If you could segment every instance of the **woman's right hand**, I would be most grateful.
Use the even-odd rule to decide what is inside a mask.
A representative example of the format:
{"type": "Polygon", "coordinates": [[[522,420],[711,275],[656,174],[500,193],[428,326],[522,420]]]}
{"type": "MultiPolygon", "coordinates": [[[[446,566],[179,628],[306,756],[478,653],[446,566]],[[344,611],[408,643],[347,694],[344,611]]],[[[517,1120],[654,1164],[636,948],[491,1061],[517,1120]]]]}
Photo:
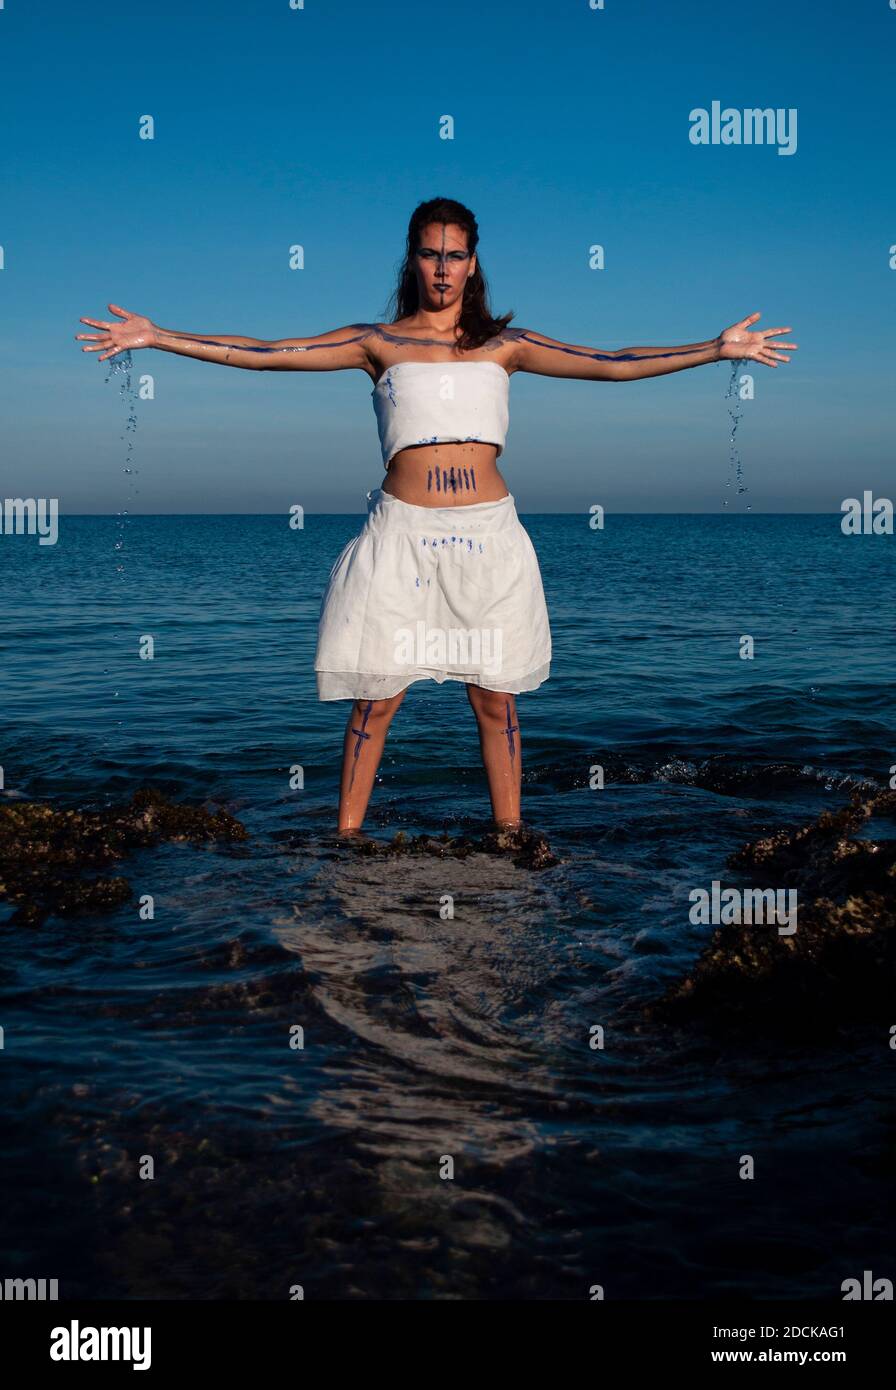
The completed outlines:
{"type": "Polygon", "coordinates": [[[85,352],[95,352],[101,350],[99,360],[104,360],[129,349],[154,347],[156,327],[150,319],[129,312],[111,302],[108,307],[113,313],[120,316],[123,322],[110,322],[84,317],[79,321],[105,331],[99,334],[78,333],[75,340],[89,340],[90,345],[81,348],[85,352]]]}

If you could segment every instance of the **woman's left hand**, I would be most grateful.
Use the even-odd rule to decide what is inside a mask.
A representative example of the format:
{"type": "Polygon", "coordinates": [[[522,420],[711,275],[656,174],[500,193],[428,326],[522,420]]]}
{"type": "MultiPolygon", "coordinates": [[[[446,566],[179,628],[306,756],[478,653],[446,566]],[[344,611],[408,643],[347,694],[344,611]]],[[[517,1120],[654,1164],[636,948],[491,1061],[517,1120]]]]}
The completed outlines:
{"type": "Polygon", "coordinates": [[[790,357],[780,349],[796,350],[798,345],[791,342],[769,344],[766,340],[777,335],[791,333],[791,328],[787,327],[750,331],[750,326],[762,316],[757,312],[724,330],[718,338],[720,360],[729,359],[752,359],[776,368],[779,361],[789,362],[790,357]]]}

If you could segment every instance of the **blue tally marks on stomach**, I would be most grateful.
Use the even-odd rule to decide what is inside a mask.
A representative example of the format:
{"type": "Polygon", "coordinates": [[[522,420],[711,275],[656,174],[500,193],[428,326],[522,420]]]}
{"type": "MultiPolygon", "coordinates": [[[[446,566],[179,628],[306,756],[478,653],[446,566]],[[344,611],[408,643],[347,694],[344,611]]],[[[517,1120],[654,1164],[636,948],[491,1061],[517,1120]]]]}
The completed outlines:
{"type": "Polygon", "coordinates": [[[472,467],[441,469],[437,466],[427,470],[427,491],[431,492],[433,488],[433,478],[435,478],[435,490],[447,494],[449,490],[455,494],[460,490],[477,490],[474,470],[472,467]]]}

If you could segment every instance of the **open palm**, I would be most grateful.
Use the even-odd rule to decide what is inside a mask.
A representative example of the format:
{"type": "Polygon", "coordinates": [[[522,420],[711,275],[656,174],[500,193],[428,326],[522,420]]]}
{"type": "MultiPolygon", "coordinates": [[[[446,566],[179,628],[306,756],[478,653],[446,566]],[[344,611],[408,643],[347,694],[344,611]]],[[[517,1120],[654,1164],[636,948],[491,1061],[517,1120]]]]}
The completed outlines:
{"type": "Polygon", "coordinates": [[[128,312],[121,307],[110,303],[108,309],[122,318],[123,322],[107,322],[83,316],[80,321],[102,330],[99,334],[78,333],[75,340],[88,340],[89,345],[83,347],[82,352],[100,352],[100,361],[130,349],[152,347],[156,327],[150,319],[128,312]]]}
{"type": "Polygon", "coordinates": [[[780,349],[796,350],[798,345],[791,342],[771,344],[766,341],[771,337],[792,332],[791,327],[783,327],[751,331],[750,326],[762,316],[756,312],[728,328],[719,335],[721,359],[752,359],[776,368],[779,361],[789,362],[790,357],[780,349]]]}

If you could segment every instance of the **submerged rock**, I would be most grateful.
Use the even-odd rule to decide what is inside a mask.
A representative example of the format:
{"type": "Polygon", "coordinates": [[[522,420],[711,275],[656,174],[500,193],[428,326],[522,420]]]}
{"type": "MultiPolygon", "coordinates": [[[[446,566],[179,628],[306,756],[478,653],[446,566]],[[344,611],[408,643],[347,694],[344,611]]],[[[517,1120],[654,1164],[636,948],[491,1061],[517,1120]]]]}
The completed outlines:
{"type": "Polygon", "coordinates": [[[842,1023],[875,1020],[891,1022],[896,961],[896,839],[855,838],[873,820],[896,821],[896,791],[883,791],[870,796],[856,793],[849,804],[836,812],[825,812],[808,825],[759,838],[731,856],[728,867],[750,874],[755,885],[798,890],[797,926],[792,935],[779,935],[775,925],[726,925],[718,928],[688,976],[645,1010],[649,1018],[673,1022],[702,1021],[725,1028],[745,1026],[801,1034],[809,1030],[835,1030],[842,1023]]]}
{"type": "Polygon", "coordinates": [[[518,827],[495,829],[477,838],[465,836],[444,836],[436,837],[425,835],[409,836],[401,830],[391,841],[379,841],[362,834],[353,833],[340,837],[340,841],[360,854],[370,856],[429,855],[437,857],[465,858],[474,853],[511,854],[518,866],[537,871],[556,865],[559,861],[552,851],[544,835],[525,825],[518,827]]]}
{"type": "Polygon", "coordinates": [[[225,810],[211,812],[202,808],[175,804],[150,787],[136,791],[128,804],[94,811],[58,810],[45,803],[18,801],[0,806],[0,898],[16,905],[13,923],[37,924],[51,914],[60,916],[111,910],[132,898],[132,890],[126,879],[117,875],[88,877],[90,871],[103,869],[122,859],[129,851],[165,841],[247,840],[246,828],[225,810]]]}
{"type": "Polygon", "coordinates": [[[857,792],[847,807],[820,815],[807,826],[766,835],[732,854],[727,866],[751,874],[755,885],[797,890],[797,931],[780,935],[775,924],[718,926],[692,971],[644,1011],[650,1019],[668,1022],[701,1022],[725,1029],[777,1030],[799,1035],[811,1030],[836,1030],[842,1024],[875,1019],[890,1022],[896,961],[896,839],[855,838],[871,819],[896,820],[896,792],[885,791],[869,796],[857,792]]]}

